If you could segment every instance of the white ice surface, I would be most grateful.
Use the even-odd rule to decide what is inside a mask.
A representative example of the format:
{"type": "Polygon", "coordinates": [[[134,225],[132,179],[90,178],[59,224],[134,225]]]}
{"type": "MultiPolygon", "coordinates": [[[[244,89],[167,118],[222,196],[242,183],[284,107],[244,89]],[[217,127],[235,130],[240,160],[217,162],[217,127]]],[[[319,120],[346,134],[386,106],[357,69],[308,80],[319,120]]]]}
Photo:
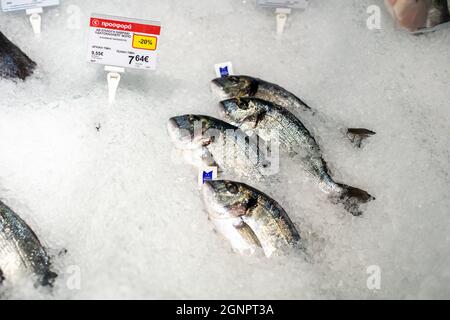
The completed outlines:
{"type": "Polygon", "coordinates": [[[0,80],[0,197],[29,223],[53,253],[56,270],[60,275],[53,293],[39,292],[26,285],[16,287],[7,294],[11,297],[50,298],[436,298],[450,298],[450,147],[450,30],[418,37],[397,30],[383,8],[381,31],[371,31],[366,27],[367,7],[372,4],[382,5],[382,0],[312,0],[308,11],[292,13],[284,36],[275,36],[275,17],[271,11],[255,8],[254,1],[226,0],[63,1],[60,7],[45,10],[41,38],[35,38],[25,14],[0,14],[0,30],[37,62],[40,71],[24,83],[0,80]],[[201,113],[217,116],[217,108],[209,90],[214,63],[231,60],[237,73],[253,75],[279,84],[296,93],[314,107],[353,126],[367,127],[378,132],[363,149],[356,151],[340,142],[341,137],[325,135],[318,138],[337,179],[366,190],[378,198],[369,204],[363,216],[355,219],[329,203],[313,184],[307,181],[293,163],[285,162],[279,182],[258,186],[280,202],[301,231],[310,260],[297,253],[278,258],[244,257],[232,253],[228,245],[214,233],[207,219],[196,184],[197,174],[192,168],[176,161],[165,127],[168,117],[186,113],[201,113]],[[108,107],[105,75],[101,67],[86,63],[88,17],[91,12],[162,20],[159,66],[157,72],[131,71],[123,74],[116,105],[108,107]],[[381,269],[381,290],[367,289],[367,266],[378,265],[381,269]],[[81,271],[81,290],[69,290],[66,284],[73,269],[77,265],[81,271]],[[80,29],[69,29],[73,24],[73,4],[81,9],[80,29]],[[99,134],[93,126],[100,118],[104,124],[99,134]],[[63,247],[69,251],[66,255],[56,255],[63,247]]]}

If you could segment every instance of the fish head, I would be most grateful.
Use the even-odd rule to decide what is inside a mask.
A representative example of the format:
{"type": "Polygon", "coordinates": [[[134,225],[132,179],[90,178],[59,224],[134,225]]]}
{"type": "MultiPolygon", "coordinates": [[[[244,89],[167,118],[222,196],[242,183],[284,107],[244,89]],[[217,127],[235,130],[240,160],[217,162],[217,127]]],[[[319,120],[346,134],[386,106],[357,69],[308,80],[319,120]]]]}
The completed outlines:
{"type": "Polygon", "coordinates": [[[204,116],[198,115],[187,114],[187,115],[178,116],[170,118],[168,122],[167,127],[169,135],[176,146],[182,149],[190,149],[197,148],[206,144],[210,138],[204,133],[211,128],[211,120],[204,116]]]}
{"type": "Polygon", "coordinates": [[[253,206],[255,199],[254,195],[241,184],[236,182],[224,180],[216,180],[212,181],[206,181],[203,187],[203,196],[205,204],[207,207],[210,214],[213,218],[219,219],[236,218],[245,215],[250,205],[253,206]]]}
{"type": "Polygon", "coordinates": [[[230,76],[219,78],[212,80],[211,85],[211,89],[214,94],[222,99],[233,98],[238,97],[251,96],[257,91],[258,83],[256,79],[246,76],[235,76],[230,76]]]}
{"type": "Polygon", "coordinates": [[[240,124],[244,123],[248,119],[254,118],[259,112],[259,106],[253,99],[249,98],[242,98],[238,99],[236,98],[221,101],[219,105],[220,112],[222,117],[231,122],[235,124],[240,124]]]}

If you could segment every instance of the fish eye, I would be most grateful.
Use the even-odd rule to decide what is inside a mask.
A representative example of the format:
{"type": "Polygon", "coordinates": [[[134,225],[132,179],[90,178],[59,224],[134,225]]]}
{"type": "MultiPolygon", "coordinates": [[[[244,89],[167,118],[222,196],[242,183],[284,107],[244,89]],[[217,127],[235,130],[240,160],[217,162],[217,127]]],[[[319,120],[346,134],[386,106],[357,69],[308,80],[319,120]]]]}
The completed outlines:
{"type": "Polygon", "coordinates": [[[245,110],[249,109],[249,103],[248,101],[240,100],[240,102],[239,100],[237,104],[239,108],[240,109],[245,110]]]}
{"type": "Polygon", "coordinates": [[[258,204],[258,198],[254,196],[251,196],[248,200],[246,205],[247,209],[250,209],[256,207],[258,204]]]}
{"type": "Polygon", "coordinates": [[[238,84],[240,81],[238,77],[234,76],[231,76],[227,79],[234,84],[238,84]]]}
{"type": "Polygon", "coordinates": [[[235,184],[231,183],[226,183],[225,186],[227,190],[228,191],[233,194],[237,194],[239,190],[238,191],[238,187],[235,184]]]}

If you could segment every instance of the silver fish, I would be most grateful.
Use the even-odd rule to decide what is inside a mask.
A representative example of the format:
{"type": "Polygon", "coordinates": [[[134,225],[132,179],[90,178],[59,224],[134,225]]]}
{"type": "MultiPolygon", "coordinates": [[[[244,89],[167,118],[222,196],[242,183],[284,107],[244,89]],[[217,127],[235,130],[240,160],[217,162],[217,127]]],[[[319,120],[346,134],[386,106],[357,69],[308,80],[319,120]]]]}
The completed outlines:
{"type": "Polygon", "coordinates": [[[50,270],[51,264],[50,259],[46,251],[35,234],[25,222],[7,206],[0,201],[0,279],[4,279],[4,281],[14,281],[30,274],[35,280],[37,284],[44,286],[51,286],[57,276],[55,273],[50,270]]]}
{"type": "Polygon", "coordinates": [[[249,97],[262,99],[283,107],[292,112],[298,113],[303,121],[311,128],[319,124],[328,130],[338,130],[348,137],[355,146],[360,147],[364,139],[375,134],[373,131],[362,128],[349,128],[337,123],[332,119],[307,105],[304,101],[282,87],[278,85],[253,77],[242,75],[233,75],[227,77],[219,78],[212,80],[211,85],[212,90],[216,95],[222,99],[249,97]]]}
{"type": "Polygon", "coordinates": [[[234,173],[240,176],[259,178],[266,174],[265,169],[269,167],[270,163],[265,157],[263,152],[260,148],[260,140],[258,136],[250,137],[237,127],[218,119],[212,117],[201,115],[182,115],[170,119],[168,123],[168,131],[172,140],[178,148],[196,150],[196,154],[203,154],[202,158],[206,160],[210,166],[212,161],[219,167],[221,171],[234,173]]]}
{"type": "Polygon", "coordinates": [[[238,126],[244,131],[253,130],[263,139],[269,141],[275,138],[279,139],[282,149],[294,157],[300,158],[303,168],[313,177],[318,181],[323,190],[341,201],[347,210],[354,215],[361,215],[359,204],[373,200],[374,198],[363,190],[339,183],[335,182],[331,176],[327,165],[322,156],[322,152],[314,137],[305,127],[302,122],[286,109],[264,100],[253,98],[242,98],[238,99],[229,99],[221,102],[221,112],[224,116],[226,120],[238,126]]]}
{"type": "Polygon", "coordinates": [[[300,239],[299,233],[283,208],[274,200],[267,195],[243,183],[224,180],[218,180],[216,181],[207,181],[203,187],[203,197],[210,219],[215,226],[217,231],[229,240],[234,250],[240,253],[254,253],[258,247],[262,248],[266,256],[269,257],[275,253],[282,253],[285,249],[290,247],[297,243],[300,239]]]}
{"type": "Polygon", "coordinates": [[[31,75],[37,64],[34,62],[16,46],[10,41],[0,32],[0,77],[13,79],[18,78],[22,80],[31,75]]]}

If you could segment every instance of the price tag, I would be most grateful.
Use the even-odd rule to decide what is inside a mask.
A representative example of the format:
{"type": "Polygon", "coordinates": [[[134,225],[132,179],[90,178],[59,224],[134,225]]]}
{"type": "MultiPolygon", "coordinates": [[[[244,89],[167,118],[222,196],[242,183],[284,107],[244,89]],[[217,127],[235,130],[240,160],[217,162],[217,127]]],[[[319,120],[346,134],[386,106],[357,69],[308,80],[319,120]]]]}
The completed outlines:
{"type": "Polygon", "coordinates": [[[1,0],[1,5],[4,12],[33,9],[36,8],[52,6],[56,6],[60,4],[60,0],[1,0]]]}
{"type": "Polygon", "coordinates": [[[306,9],[308,5],[308,0],[257,0],[257,5],[264,7],[279,8],[283,8],[302,9],[306,9]]]}
{"type": "Polygon", "coordinates": [[[100,15],[92,15],[90,21],[90,30],[88,60],[90,62],[105,65],[128,68],[152,70],[156,69],[157,56],[161,26],[159,22],[133,19],[100,15]]]}

